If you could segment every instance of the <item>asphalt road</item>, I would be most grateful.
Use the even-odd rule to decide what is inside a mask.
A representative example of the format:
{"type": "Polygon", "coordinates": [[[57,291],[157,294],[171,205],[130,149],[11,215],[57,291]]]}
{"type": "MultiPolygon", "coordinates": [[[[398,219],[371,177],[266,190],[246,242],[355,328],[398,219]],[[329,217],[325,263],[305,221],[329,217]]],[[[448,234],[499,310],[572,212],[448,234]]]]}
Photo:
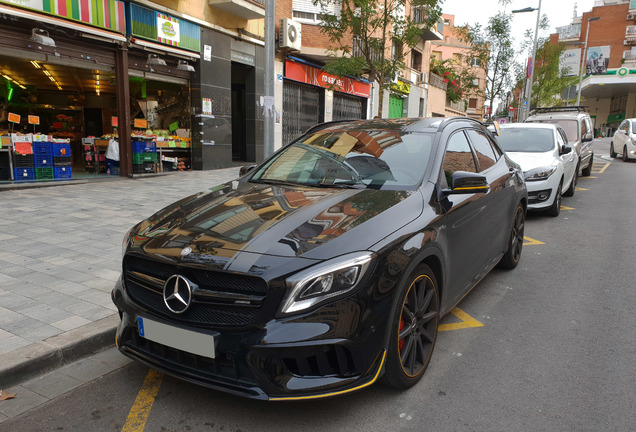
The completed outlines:
{"type": "Polygon", "coordinates": [[[636,180],[636,164],[608,158],[609,139],[595,142],[595,166],[591,177],[581,177],[575,196],[563,199],[564,208],[557,219],[530,213],[526,228],[527,239],[520,265],[514,271],[494,270],[457,307],[482,326],[454,329],[462,319],[452,313],[445,317],[431,363],[421,383],[404,393],[376,384],[361,391],[336,398],[306,402],[262,402],[235,397],[163,376],[153,377],[146,368],[133,362],[25,413],[0,423],[2,431],[109,431],[132,430],[161,431],[322,431],[326,430],[407,431],[437,430],[455,431],[636,431],[636,293],[634,281],[636,200],[632,191],[636,180]]]}

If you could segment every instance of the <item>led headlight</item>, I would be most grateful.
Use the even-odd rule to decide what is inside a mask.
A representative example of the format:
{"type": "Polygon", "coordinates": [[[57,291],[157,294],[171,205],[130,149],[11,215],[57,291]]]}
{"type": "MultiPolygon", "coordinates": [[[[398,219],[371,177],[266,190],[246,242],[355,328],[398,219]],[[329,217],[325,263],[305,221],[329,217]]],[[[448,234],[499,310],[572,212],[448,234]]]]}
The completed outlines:
{"type": "Polygon", "coordinates": [[[367,270],[374,256],[372,252],[356,252],[329,260],[293,275],[286,280],[287,293],[282,303],[281,312],[286,314],[302,311],[333,297],[342,295],[354,289],[367,270]]]}
{"type": "Polygon", "coordinates": [[[536,181],[545,180],[551,176],[555,172],[557,168],[553,166],[548,167],[541,167],[532,169],[528,171],[524,172],[524,177],[525,181],[536,181]]]}

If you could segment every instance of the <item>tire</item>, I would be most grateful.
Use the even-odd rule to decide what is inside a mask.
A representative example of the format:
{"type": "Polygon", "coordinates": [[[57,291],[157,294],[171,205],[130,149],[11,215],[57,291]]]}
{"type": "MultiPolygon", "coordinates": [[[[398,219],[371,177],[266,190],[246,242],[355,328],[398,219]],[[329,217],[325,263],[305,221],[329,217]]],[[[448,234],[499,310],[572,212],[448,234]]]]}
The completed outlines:
{"type": "Polygon", "coordinates": [[[404,389],[411,387],[421,379],[430,361],[436,340],[439,321],[439,295],[436,279],[433,272],[429,266],[422,264],[417,266],[401,289],[393,319],[390,325],[390,339],[384,375],[382,379],[385,384],[393,388],[404,389]]]}
{"type": "Polygon", "coordinates": [[[610,157],[614,158],[617,157],[617,153],[615,151],[614,146],[612,141],[610,144],[610,157]]]}
{"type": "Polygon", "coordinates": [[[516,267],[520,259],[524,240],[525,222],[525,210],[522,204],[519,203],[516,209],[509,240],[508,249],[499,262],[499,267],[506,269],[512,269],[516,267]]]}
{"type": "Polygon", "coordinates": [[[583,176],[590,176],[591,174],[593,163],[594,154],[592,154],[590,158],[589,163],[586,168],[584,168],[581,172],[583,176]]]}
{"type": "Polygon", "coordinates": [[[575,170],[574,175],[569,188],[568,188],[564,194],[564,196],[568,196],[569,197],[574,196],[577,183],[578,183],[578,178],[579,166],[577,166],[575,170]]]}
{"type": "Polygon", "coordinates": [[[556,191],[556,195],[552,205],[545,211],[545,214],[552,217],[556,217],[559,215],[560,211],[561,204],[562,198],[562,182],[561,182],[558,187],[556,191]]]}
{"type": "Polygon", "coordinates": [[[629,161],[627,148],[628,147],[624,146],[623,151],[622,159],[624,162],[628,162],[629,161]]]}

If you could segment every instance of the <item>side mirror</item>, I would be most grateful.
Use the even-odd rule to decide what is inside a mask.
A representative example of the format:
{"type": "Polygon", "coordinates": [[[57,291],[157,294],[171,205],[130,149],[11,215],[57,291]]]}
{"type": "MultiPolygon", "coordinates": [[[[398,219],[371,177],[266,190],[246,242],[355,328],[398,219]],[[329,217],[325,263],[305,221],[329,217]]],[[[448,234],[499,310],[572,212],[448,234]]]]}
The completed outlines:
{"type": "Polygon", "coordinates": [[[451,187],[442,192],[448,195],[455,194],[464,194],[487,193],[489,189],[487,179],[485,176],[476,173],[460,171],[453,173],[451,179],[451,187]]]}
{"type": "Polygon", "coordinates": [[[253,170],[253,169],[257,167],[257,165],[255,164],[253,165],[241,166],[239,170],[239,176],[242,176],[253,170]]]}
{"type": "Polygon", "coordinates": [[[589,142],[593,141],[593,135],[590,131],[583,136],[582,142],[589,142]]]}
{"type": "Polygon", "coordinates": [[[561,148],[560,153],[560,155],[564,155],[572,152],[572,147],[571,147],[567,145],[563,145],[561,148]]]}

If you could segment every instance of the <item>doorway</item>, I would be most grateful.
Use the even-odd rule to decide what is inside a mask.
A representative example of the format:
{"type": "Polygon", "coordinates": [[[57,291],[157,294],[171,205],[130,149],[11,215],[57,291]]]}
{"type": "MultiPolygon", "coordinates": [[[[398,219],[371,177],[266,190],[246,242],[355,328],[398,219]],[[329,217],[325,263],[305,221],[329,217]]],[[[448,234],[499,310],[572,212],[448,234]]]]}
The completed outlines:
{"type": "Polygon", "coordinates": [[[232,148],[232,161],[248,161],[247,142],[247,80],[253,68],[239,63],[232,62],[231,69],[231,99],[232,103],[231,114],[232,148]]]}

